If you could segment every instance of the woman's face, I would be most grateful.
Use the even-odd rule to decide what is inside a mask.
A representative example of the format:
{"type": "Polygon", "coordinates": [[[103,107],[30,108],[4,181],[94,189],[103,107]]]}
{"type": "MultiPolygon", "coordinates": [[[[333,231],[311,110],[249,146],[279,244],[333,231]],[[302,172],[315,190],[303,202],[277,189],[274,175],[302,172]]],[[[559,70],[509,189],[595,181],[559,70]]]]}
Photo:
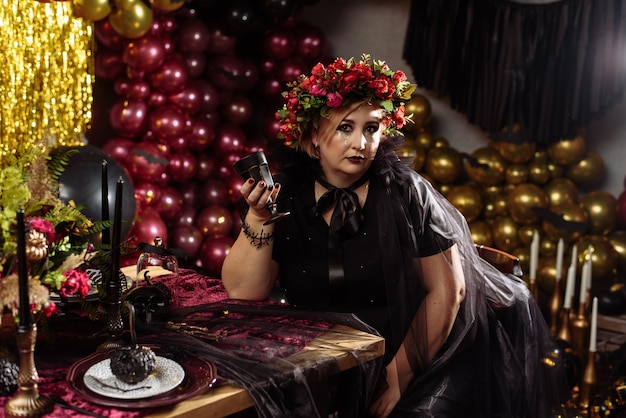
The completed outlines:
{"type": "MultiPolygon", "coordinates": [[[[346,187],[361,177],[370,167],[378,149],[384,127],[382,120],[382,109],[376,106],[366,105],[359,107],[344,117],[330,138],[313,137],[314,146],[319,146],[320,163],[327,181],[338,187],[346,187]]],[[[332,123],[324,118],[321,123],[332,123]]]]}

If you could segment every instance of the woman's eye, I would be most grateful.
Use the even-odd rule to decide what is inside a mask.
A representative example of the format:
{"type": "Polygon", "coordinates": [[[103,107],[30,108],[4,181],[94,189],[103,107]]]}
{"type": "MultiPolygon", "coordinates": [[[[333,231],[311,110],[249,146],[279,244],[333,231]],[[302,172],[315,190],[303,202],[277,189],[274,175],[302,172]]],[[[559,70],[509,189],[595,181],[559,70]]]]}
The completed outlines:
{"type": "Polygon", "coordinates": [[[351,125],[347,124],[340,124],[337,129],[340,131],[344,132],[348,132],[351,131],[351,125]]]}
{"type": "Polygon", "coordinates": [[[377,132],[379,128],[379,126],[377,125],[371,125],[366,127],[366,132],[373,134],[377,132]]]}

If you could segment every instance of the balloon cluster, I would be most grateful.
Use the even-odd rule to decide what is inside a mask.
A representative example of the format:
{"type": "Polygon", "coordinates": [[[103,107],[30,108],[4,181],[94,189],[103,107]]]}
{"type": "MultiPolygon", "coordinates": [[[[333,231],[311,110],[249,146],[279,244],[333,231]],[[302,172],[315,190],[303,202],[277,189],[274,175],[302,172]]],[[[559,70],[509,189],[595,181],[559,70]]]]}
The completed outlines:
{"type": "MultiPolygon", "coordinates": [[[[190,262],[213,275],[219,275],[222,262],[241,228],[239,187],[243,181],[233,170],[233,163],[249,153],[266,149],[269,138],[275,138],[278,130],[274,115],[283,87],[322,58],[326,40],[320,30],[299,20],[291,1],[268,1],[262,2],[236,2],[211,9],[211,2],[190,3],[174,11],[155,13],[148,31],[141,36],[130,39],[119,34],[109,18],[94,22],[94,31],[98,46],[95,58],[96,83],[108,86],[110,107],[98,110],[98,100],[94,112],[106,112],[111,134],[102,141],[102,148],[128,170],[133,181],[137,203],[137,215],[130,235],[134,241],[151,243],[159,235],[168,246],[185,250],[190,262]],[[244,5],[259,7],[258,3],[264,3],[266,24],[257,28],[253,37],[250,29],[234,18],[244,13],[244,5]]],[[[100,132],[87,132],[91,142],[100,132]]],[[[136,261],[130,258],[123,263],[131,264],[136,261]]]]}
{"type": "Polygon", "coordinates": [[[529,271],[530,245],[534,231],[538,231],[541,237],[539,262],[537,275],[539,290],[546,295],[552,294],[556,274],[555,259],[557,243],[561,237],[567,246],[577,246],[580,269],[585,256],[592,257],[594,289],[598,292],[608,291],[600,297],[599,310],[608,312],[617,308],[626,309],[620,286],[615,286],[626,273],[626,192],[618,200],[608,192],[592,189],[605,177],[605,164],[597,152],[587,148],[583,132],[572,138],[564,139],[541,149],[533,142],[519,142],[504,140],[494,140],[468,154],[460,152],[451,146],[445,138],[433,138],[427,128],[432,113],[427,97],[416,94],[406,106],[407,113],[413,113],[416,123],[405,128],[407,140],[406,152],[411,152],[414,168],[430,180],[467,219],[473,237],[476,243],[495,247],[518,256],[525,271],[529,271]],[[588,255],[589,245],[594,250],[588,255]]]}

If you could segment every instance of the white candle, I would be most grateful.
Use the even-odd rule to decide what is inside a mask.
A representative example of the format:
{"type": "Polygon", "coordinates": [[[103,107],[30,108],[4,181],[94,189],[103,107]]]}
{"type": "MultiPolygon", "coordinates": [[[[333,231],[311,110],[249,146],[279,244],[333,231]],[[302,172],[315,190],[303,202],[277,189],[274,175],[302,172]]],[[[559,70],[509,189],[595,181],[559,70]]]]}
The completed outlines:
{"type": "Polygon", "coordinates": [[[571,265],[573,265],[576,269],[577,265],[577,246],[575,245],[572,246],[571,259],[571,265]]]}
{"type": "Polygon", "coordinates": [[[595,296],[592,303],[592,311],[590,329],[590,334],[589,351],[596,351],[597,327],[597,306],[598,300],[595,296]]]}
{"type": "Polygon", "coordinates": [[[539,242],[540,238],[537,230],[534,230],[533,237],[531,242],[530,257],[530,271],[529,280],[533,282],[536,278],[537,269],[538,265],[539,249],[539,242]]]}
{"type": "Polygon", "coordinates": [[[573,262],[569,267],[568,270],[566,286],[564,299],[563,306],[564,309],[571,309],[571,300],[573,296],[576,279],[576,266],[573,262]]]}
{"type": "Polygon", "coordinates": [[[588,266],[588,276],[586,284],[586,288],[587,290],[591,289],[592,275],[593,265],[592,260],[592,256],[593,250],[592,246],[588,246],[588,257],[586,261],[586,263],[588,266]]]}
{"type": "Polygon", "coordinates": [[[589,275],[589,266],[586,262],[582,267],[580,288],[579,301],[579,303],[584,305],[586,301],[587,287],[587,282],[589,275]]]}
{"type": "Polygon", "coordinates": [[[562,277],[563,253],[564,255],[564,242],[562,238],[560,238],[558,242],[557,248],[556,265],[556,279],[557,281],[561,279],[562,277]]]}

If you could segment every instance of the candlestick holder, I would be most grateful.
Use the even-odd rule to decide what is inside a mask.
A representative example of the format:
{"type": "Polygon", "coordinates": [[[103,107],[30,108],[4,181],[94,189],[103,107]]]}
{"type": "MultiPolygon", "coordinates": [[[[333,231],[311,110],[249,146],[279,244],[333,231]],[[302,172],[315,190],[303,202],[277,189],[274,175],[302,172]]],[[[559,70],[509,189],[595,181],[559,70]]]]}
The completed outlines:
{"type": "Polygon", "coordinates": [[[35,366],[34,357],[34,352],[37,330],[35,325],[31,325],[29,329],[18,328],[17,335],[17,342],[19,353],[19,358],[20,364],[18,378],[18,390],[14,396],[5,403],[5,415],[7,418],[28,417],[39,417],[52,411],[54,404],[51,399],[38,393],[38,374],[35,366]]]}
{"type": "Polygon", "coordinates": [[[575,350],[579,355],[583,363],[585,362],[585,354],[588,350],[590,327],[589,321],[586,314],[584,303],[579,304],[577,313],[571,322],[571,343],[575,350]]]}
{"type": "Polygon", "coordinates": [[[119,272],[111,272],[111,275],[118,274],[117,280],[112,279],[107,282],[106,289],[106,293],[104,298],[105,310],[105,331],[108,336],[105,342],[104,342],[97,347],[97,351],[104,352],[113,349],[119,348],[125,345],[122,336],[124,329],[123,319],[121,313],[121,297],[122,291],[119,278],[119,272]]]}
{"type": "Polygon", "coordinates": [[[560,325],[559,329],[557,333],[557,338],[561,339],[570,343],[571,343],[572,334],[571,336],[570,311],[572,311],[568,308],[563,308],[560,313],[560,325]]]}
{"type": "Polygon", "coordinates": [[[588,350],[586,366],[583,375],[580,389],[578,405],[579,407],[579,411],[584,413],[589,411],[591,401],[595,395],[597,384],[597,373],[595,361],[596,350],[588,350]]]}
{"type": "Polygon", "coordinates": [[[550,311],[551,320],[550,325],[550,330],[552,335],[556,335],[558,331],[559,327],[560,315],[562,303],[562,300],[560,284],[560,279],[558,276],[555,280],[553,292],[551,296],[549,305],[550,311]]]}

